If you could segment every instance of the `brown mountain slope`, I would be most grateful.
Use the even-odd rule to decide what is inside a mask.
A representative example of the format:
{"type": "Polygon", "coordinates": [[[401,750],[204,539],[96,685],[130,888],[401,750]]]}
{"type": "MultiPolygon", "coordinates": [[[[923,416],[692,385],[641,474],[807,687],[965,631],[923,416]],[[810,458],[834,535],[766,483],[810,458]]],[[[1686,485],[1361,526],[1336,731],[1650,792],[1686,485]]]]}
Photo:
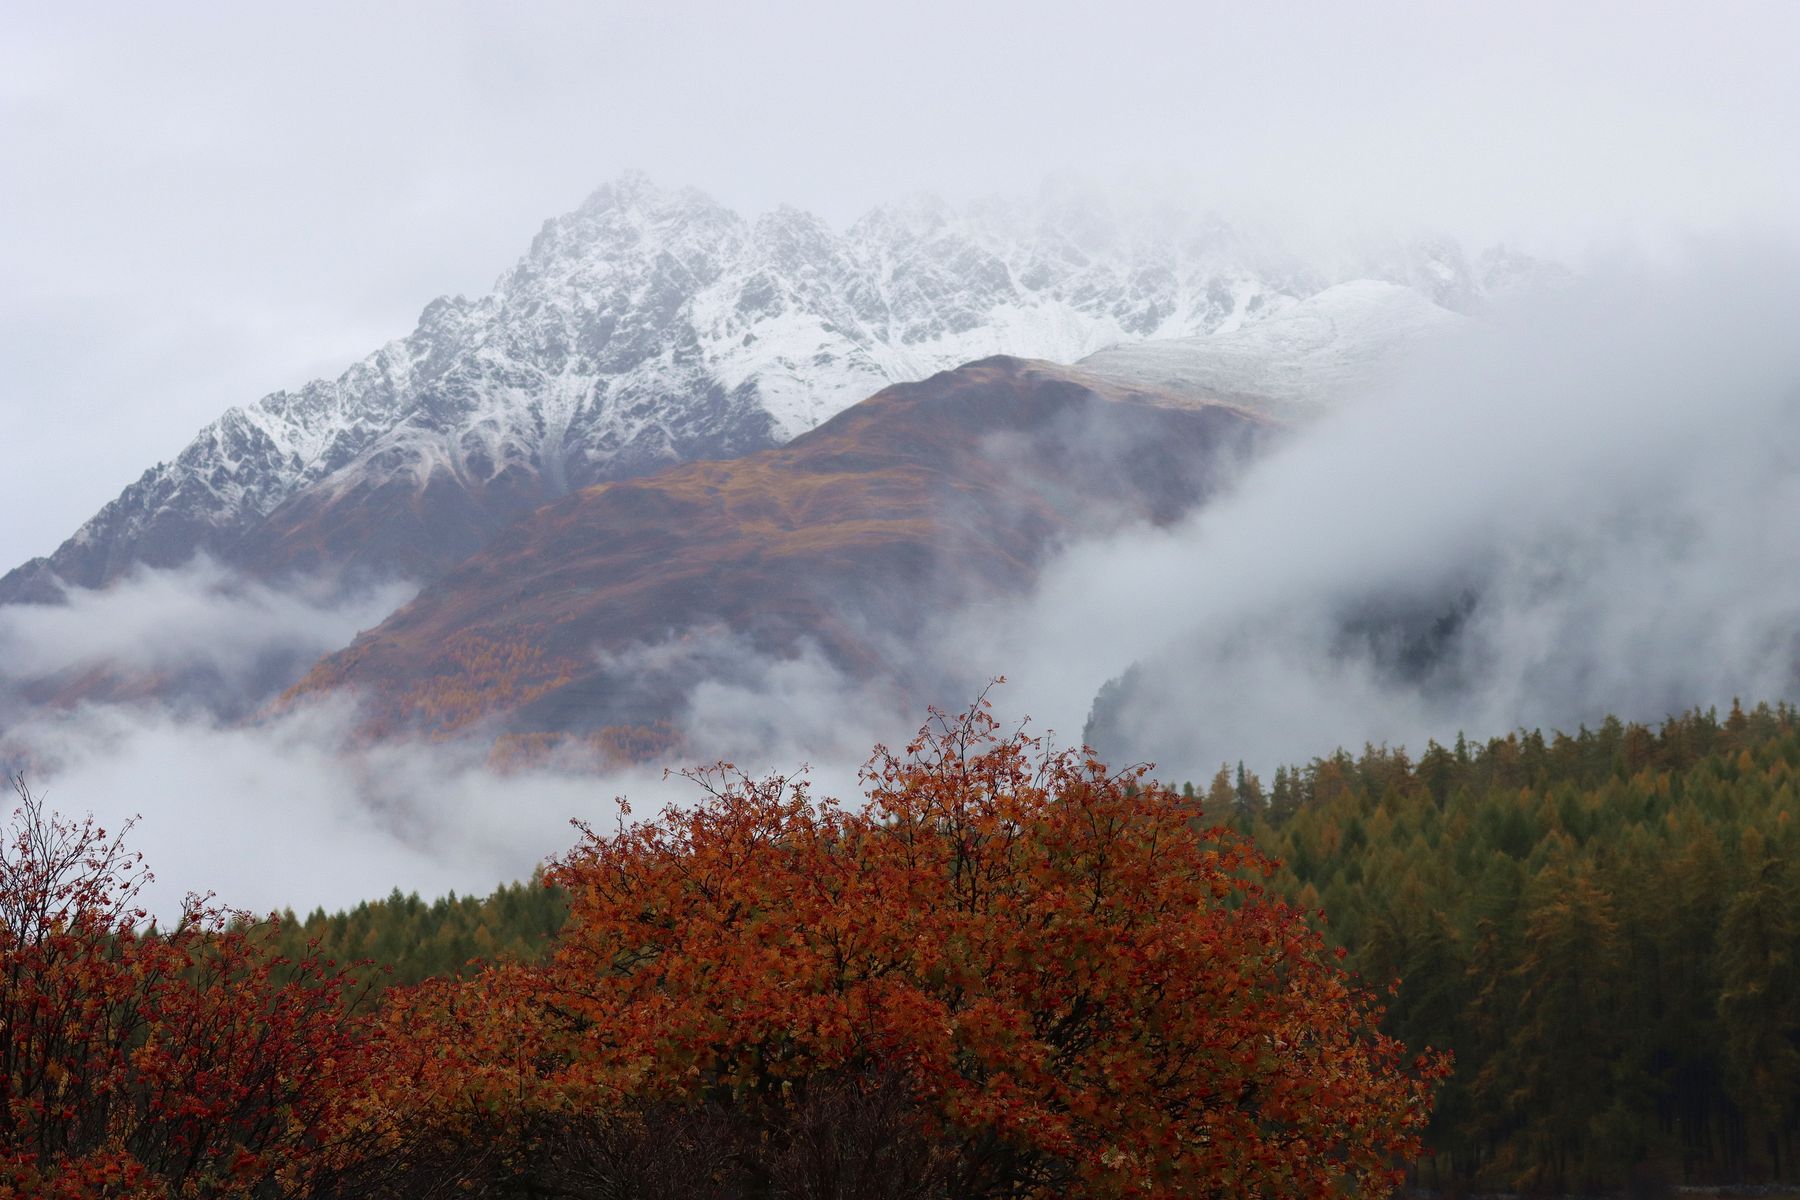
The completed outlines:
{"type": "Polygon", "coordinates": [[[229,561],[257,577],[275,579],[291,576],[338,581],[344,586],[371,579],[431,580],[478,549],[500,529],[559,495],[536,472],[514,465],[484,480],[451,470],[433,472],[423,484],[406,474],[383,477],[356,477],[339,484],[323,484],[293,495],[231,547],[229,561]]]}
{"type": "Polygon", "coordinates": [[[1270,428],[1252,415],[1228,407],[1183,405],[1157,394],[1118,388],[1060,366],[996,357],[878,394],[787,445],[734,460],[685,464],[642,479],[594,486],[552,504],[508,528],[376,628],[318,664],[288,696],[352,687],[363,695],[374,732],[459,730],[485,721],[494,732],[557,732],[650,727],[677,717],[691,684],[755,653],[788,657],[809,644],[854,676],[914,682],[909,641],[945,606],[1023,591],[1059,540],[1137,520],[1170,521],[1205,497],[1222,456],[1236,455],[1270,428]]]}

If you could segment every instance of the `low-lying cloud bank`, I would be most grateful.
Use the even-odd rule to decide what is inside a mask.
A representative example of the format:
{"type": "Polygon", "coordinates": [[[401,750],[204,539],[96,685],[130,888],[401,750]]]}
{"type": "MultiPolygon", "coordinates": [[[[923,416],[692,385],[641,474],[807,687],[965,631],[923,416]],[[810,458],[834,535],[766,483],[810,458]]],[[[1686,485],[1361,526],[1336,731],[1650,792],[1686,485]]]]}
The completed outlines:
{"type": "Polygon", "coordinates": [[[1800,338],[1800,259],[1783,250],[1708,247],[1681,263],[1615,264],[1560,292],[1503,311],[1417,364],[1406,380],[1309,428],[1246,475],[1232,493],[1177,527],[1074,548],[1057,562],[1024,612],[946,631],[966,661],[1004,665],[1020,682],[1008,699],[1071,734],[1085,725],[1095,693],[1119,678],[1092,712],[1092,735],[1111,756],[1155,760],[1165,778],[1207,776],[1222,761],[1245,760],[1264,769],[1366,741],[1407,743],[1539,726],[1570,729],[1612,713],[1650,721],[1695,704],[1794,697],[1800,653],[1800,338]]]}
{"type": "MultiPolygon", "coordinates": [[[[426,895],[484,893],[500,883],[525,878],[550,855],[574,844],[573,819],[607,829],[620,817],[620,797],[638,814],[695,801],[700,788],[657,764],[597,774],[581,754],[556,755],[527,767],[496,766],[487,740],[370,742],[360,730],[355,697],[335,694],[242,721],[184,703],[120,700],[34,708],[20,705],[0,727],[0,757],[61,812],[92,813],[110,830],[135,820],[129,839],[157,877],[145,895],[153,912],[172,917],[187,892],[213,892],[225,903],[257,912],[347,907],[398,888],[426,895]]],[[[816,787],[840,796],[856,793],[856,770],[896,709],[892,699],[848,680],[812,651],[782,662],[760,658],[737,639],[724,635],[708,641],[709,676],[694,686],[683,728],[690,751],[672,766],[729,759],[751,774],[807,770],[816,787]]],[[[261,639],[237,628],[202,652],[229,679],[318,626],[323,610],[297,602],[291,607],[270,606],[261,639]]],[[[211,567],[131,585],[139,597],[174,596],[167,611],[207,609],[214,601],[180,594],[175,578],[206,586],[219,581],[211,567]]],[[[134,593],[75,600],[105,612],[134,593]]],[[[27,665],[34,670],[67,662],[45,647],[27,665]]],[[[640,657],[647,670],[668,654],[651,646],[640,657]]],[[[181,664],[179,643],[164,648],[160,661],[181,664]]],[[[202,630],[182,625],[181,641],[191,645],[202,630]]],[[[0,608],[0,627],[17,614],[0,608]]]]}
{"type": "Polygon", "coordinates": [[[131,695],[138,681],[154,681],[156,694],[181,708],[227,716],[244,715],[325,653],[338,648],[406,602],[417,588],[396,581],[341,593],[303,579],[268,582],[246,578],[202,555],[180,569],[138,568],[105,589],[67,589],[63,603],[0,605],[0,689],[131,695]]]}
{"type": "MultiPolygon", "coordinates": [[[[155,911],[172,916],[187,891],[212,892],[226,903],[256,911],[348,906],[399,888],[428,895],[479,892],[520,877],[574,841],[573,818],[609,827],[624,796],[639,813],[695,800],[700,789],[657,764],[597,774],[578,752],[523,767],[494,765],[488,740],[371,742],[360,731],[355,696],[331,695],[275,712],[267,702],[321,655],[339,648],[410,598],[413,588],[395,585],[343,596],[300,579],[273,584],[247,579],[208,559],[175,570],[138,570],[105,590],[71,590],[62,605],[0,606],[0,764],[19,771],[62,812],[92,813],[110,829],[137,820],[129,839],[158,877],[146,896],[155,911]]],[[[892,689],[847,678],[812,647],[781,661],[759,655],[742,636],[717,630],[612,656],[611,665],[630,676],[671,676],[687,690],[682,753],[672,766],[729,759],[748,772],[792,772],[809,763],[816,787],[849,796],[872,742],[911,732],[892,689]]]]}
{"type": "Polygon", "coordinates": [[[136,817],[130,840],[158,877],[147,896],[155,911],[172,915],[186,891],[213,891],[226,903],[259,911],[353,904],[400,886],[429,894],[480,889],[527,875],[545,854],[571,841],[570,816],[604,817],[612,795],[553,771],[502,779],[473,747],[368,746],[354,735],[354,705],[339,700],[260,720],[252,716],[280,687],[409,599],[414,589],[397,583],[342,595],[300,579],[266,584],[201,557],[183,568],[136,571],[104,590],[71,589],[63,604],[0,606],[0,758],[66,813],[93,813],[111,830],[136,817]]]}
{"type": "Polygon", "coordinates": [[[214,891],[223,902],[257,911],[343,906],[386,894],[394,885],[428,895],[478,890],[527,875],[545,853],[570,842],[569,816],[608,820],[610,795],[595,795],[591,782],[545,773],[507,780],[488,770],[477,751],[449,746],[357,746],[347,705],[321,705],[259,725],[233,728],[160,709],[109,704],[46,717],[16,732],[46,764],[32,782],[62,812],[93,812],[109,829],[136,815],[130,841],[158,877],[148,896],[155,912],[171,913],[187,891],[214,891]]]}

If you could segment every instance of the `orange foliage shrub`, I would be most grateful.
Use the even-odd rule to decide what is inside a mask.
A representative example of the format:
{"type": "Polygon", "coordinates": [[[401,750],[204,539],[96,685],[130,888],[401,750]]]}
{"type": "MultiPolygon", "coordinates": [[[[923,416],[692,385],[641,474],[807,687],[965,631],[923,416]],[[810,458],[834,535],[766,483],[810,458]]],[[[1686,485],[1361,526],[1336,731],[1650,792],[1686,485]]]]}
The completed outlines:
{"type": "MultiPolygon", "coordinates": [[[[1441,1059],[1413,1059],[1376,1029],[1380,1008],[1345,977],[1301,915],[1262,892],[1271,864],[1224,828],[1202,828],[1190,801],[1142,778],[1020,735],[1004,736],[980,707],[927,729],[900,755],[879,751],[865,770],[866,806],[814,800],[803,780],[746,778],[723,767],[693,775],[706,789],[702,802],[605,836],[591,831],[550,873],[569,893],[572,912],[552,962],[417,996],[393,1027],[424,1040],[406,1102],[460,1136],[500,1119],[516,1130],[571,1129],[570,1114],[606,1112],[665,1122],[670,1111],[731,1117],[764,1185],[711,1195],[765,1194],[802,1141],[842,1195],[899,1193],[845,1190],[846,1148],[818,1142],[820,1102],[839,1114],[886,1113],[863,1140],[930,1148],[931,1182],[916,1195],[1145,1197],[1379,1195],[1399,1182],[1397,1164],[1415,1153],[1441,1059]]],[[[619,1145],[616,1121],[584,1144],[619,1145]]]]}
{"type": "Polygon", "coordinates": [[[266,957],[250,929],[228,927],[229,914],[191,896],[174,931],[139,930],[147,914],[134,904],[146,876],[138,859],[93,824],[54,817],[20,784],[20,805],[0,851],[0,1196],[96,1197],[304,1195],[350,1149],[349,1100],[363,1085],[367,1062],[346,1002],[350,979],[318,961],[288,963],[266,957]]]}

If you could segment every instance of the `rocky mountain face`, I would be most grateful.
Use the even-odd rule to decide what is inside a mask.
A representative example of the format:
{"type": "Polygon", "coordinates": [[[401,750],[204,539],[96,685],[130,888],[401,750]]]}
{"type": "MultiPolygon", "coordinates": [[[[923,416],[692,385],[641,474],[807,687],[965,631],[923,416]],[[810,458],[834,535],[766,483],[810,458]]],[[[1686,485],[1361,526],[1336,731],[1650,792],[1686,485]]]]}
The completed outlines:
{"type": "Polygon", "coordinates": [[[529,510],[591,484],[640,476],[672,463],[740,455],[787,442],[882,387],[999,352],[1069,362],[1114,344],[1233,331],[1285,310],[1339,281],[1370,276],[1412,289],[1436,306],[1463,311],[1532,266],[1496,253],[1472,260],[1448,242],[1400,243],[1323,268],[1259,246],[1224,223],[1180,213],[1127,219],[1055,190],[1030,203],[995,202],[958,209],[925,199],[878,209],[840,233],[809,214],[784,208],[750,221],[694,191],[665,191],[632,174],[601,188],[575,211],[546,223],[521,261],[482,299],[442,298],[426,306],[416,329],[331,379],[268,395],[209,424],[175,460],[152,467],[54,552],[0,578],[0,602],[55,600],[63,586],[99,587],[137,565],[176,566],[199,552],[264,575],[436,577],[529,510]]]}
{"type": "Polygon", "coordinates": [[[372,733],[599,736],[613,753],[663,752],[657,731],[678,728],[690,689],[813,651],[848,678],[930,694],[939,681],[921,637],[947,610],[1023,593],[1056,546],[1133,522],[1171,522],[1203,501],[1230,466],[1278,428],[1251,413],[1113,385],[1052,364],[997,357],[882,392],[779,448],[725,461],[698,462],[578,492],[515,523],[378,626],[317,665],[288,697],[350,688],[361,698],[372,733]]]}

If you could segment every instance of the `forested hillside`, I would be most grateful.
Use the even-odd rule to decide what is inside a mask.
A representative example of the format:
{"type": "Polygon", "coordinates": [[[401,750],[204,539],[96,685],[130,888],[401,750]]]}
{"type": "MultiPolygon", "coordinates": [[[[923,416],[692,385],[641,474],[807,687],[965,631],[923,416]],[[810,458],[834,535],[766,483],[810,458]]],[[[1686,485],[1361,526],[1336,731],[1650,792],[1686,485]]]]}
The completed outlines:
{"type": "Polygon", "coordinates": [[[328,914],[321,908],[302,919],[289,910],[275,923],[261,928],[267,943],[278,956],[298,963],[313,954],[337,963],[369,962],[382,970],[375,982],[380,986],[405,986],[431,978],[460,978],[477,973],[482,965],[500,960],[535,961],[541,958],[567,917],[567,896],[537,875],[529,881],[504,885],[485,898],[451,895],[428,902],[395,889],[386,899],[361,903],[351,910],[328,914]]]}
{"type": "Polygon", "coordinates": [[[1284,864],[1281,883],[1309,908],[1322,908],[1356,972],[1372,983],[1402,979],[1384,1026],[1407,1043],[1453,1050],[1456,1070],[1442,1090],[1430,1138],[1440,1157],[1422,1169],[1422,1182],[1472,1177],[1556,1190],[1647,1180],[1793,1179],[1800,1121],[1800,840],[1800,718],[1790,706],[1689,714],[1654,729],[1612,721],[1572,735],[1517,734],[1482,744],[1430,745],[1415,759],[1396,749],[1372,748],[1278,771],[1270,788],[1245,771],[1221,772],[1204,795],[1215,816],[1226,809],[1284,864]]]}

